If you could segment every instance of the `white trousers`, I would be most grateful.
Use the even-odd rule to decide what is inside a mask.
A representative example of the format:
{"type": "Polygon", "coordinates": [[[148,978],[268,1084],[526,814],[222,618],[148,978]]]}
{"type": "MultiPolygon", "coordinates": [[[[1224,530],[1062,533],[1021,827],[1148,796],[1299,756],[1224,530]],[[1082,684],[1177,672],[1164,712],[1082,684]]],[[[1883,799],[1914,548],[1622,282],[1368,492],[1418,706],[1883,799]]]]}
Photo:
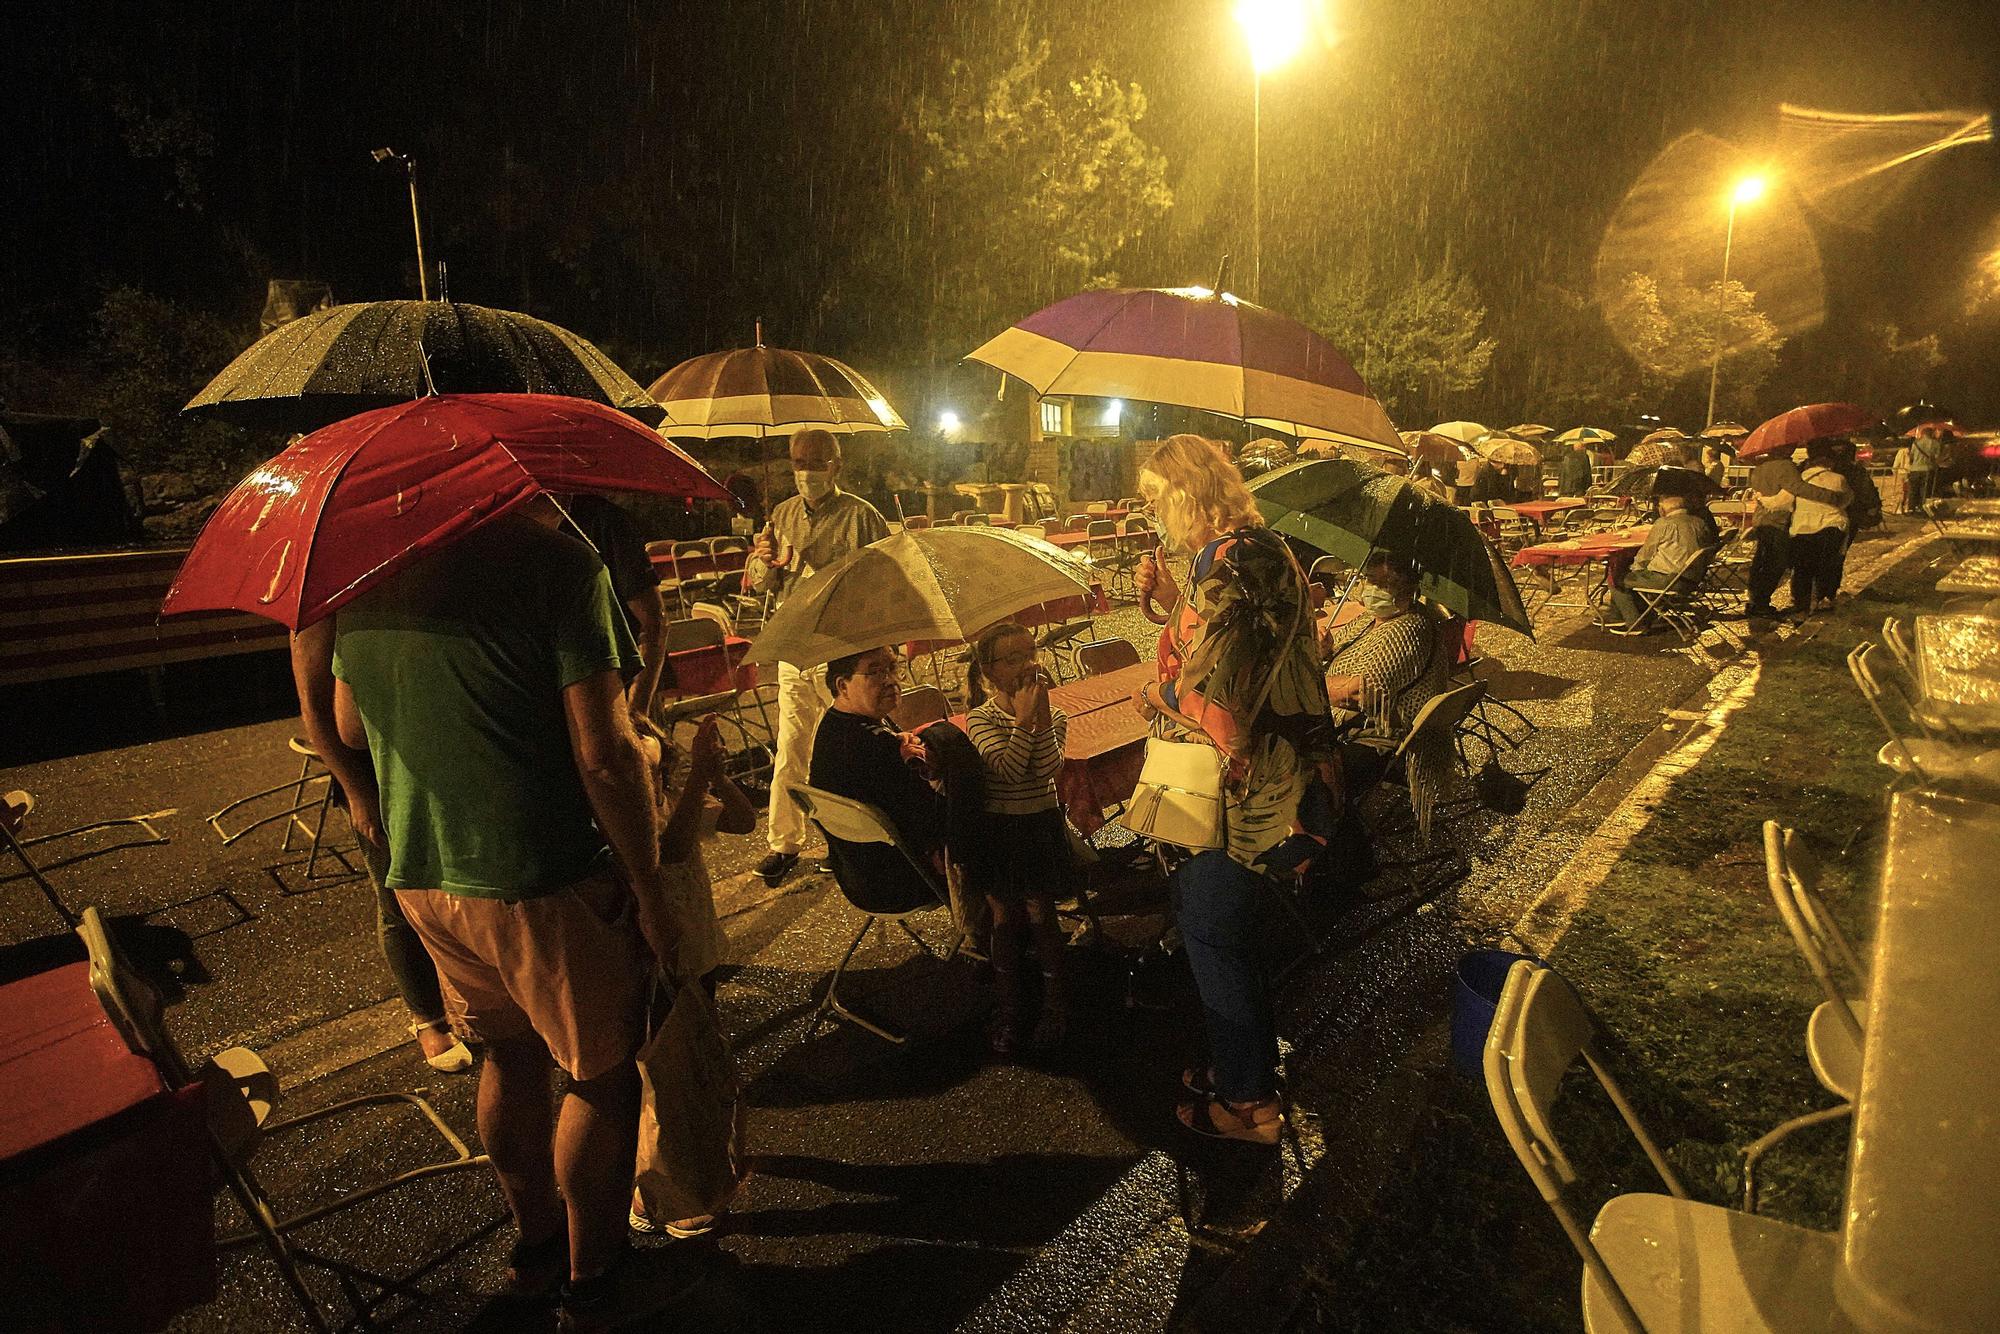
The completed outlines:
{"type": "Polygon", "coordinates": [[[776,751],[769,801],[768,843],[772,852],[799,853],[807,842],[807,823],[800,808],[790,795],[790,788],[808,785],[813,742],[822,716],[830,702],[822,683],[822,668],[802,670],[787,663],[778,664],[778,713],[776,751]]]}

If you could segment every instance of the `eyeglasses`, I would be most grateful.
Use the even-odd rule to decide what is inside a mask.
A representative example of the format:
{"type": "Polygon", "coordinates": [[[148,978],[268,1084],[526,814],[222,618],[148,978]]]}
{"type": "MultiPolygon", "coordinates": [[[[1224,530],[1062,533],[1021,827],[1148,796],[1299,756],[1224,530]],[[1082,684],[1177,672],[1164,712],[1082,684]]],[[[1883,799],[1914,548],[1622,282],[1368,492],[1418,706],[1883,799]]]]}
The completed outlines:
{"type": "Polygon", "coordinates": [[[1005,663],[1016,663],[1032,661],[1036,657],[1035,651],[1031,650],[1026,652],[1002,655],[992,659],[994,665],[1005,663]]]}
{"type": "Polygon", "coordinates": [[[871,670],[863,670],[855,672],[854,675],[859,677],[878,680],[884,678],[891,678],[897,675],[898,669],[892,665],[887,667],[871,670]]]}

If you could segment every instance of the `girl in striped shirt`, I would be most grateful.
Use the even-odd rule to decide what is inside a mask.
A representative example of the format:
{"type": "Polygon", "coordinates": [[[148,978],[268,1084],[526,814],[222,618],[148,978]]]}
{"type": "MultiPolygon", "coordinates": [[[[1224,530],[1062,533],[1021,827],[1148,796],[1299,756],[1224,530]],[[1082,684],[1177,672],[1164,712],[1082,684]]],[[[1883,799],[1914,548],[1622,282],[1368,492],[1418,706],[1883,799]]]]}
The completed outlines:
{"type": "Polygon", "coordinates": [[[1051,679],[1036,661],[1034,639],[1023,626],[1005,621],[984,631],[974,642],[967,683],[972,703],[966,729],[985,766],[985,827],[965,858],[971,888],[987,897],[993,916],[991,959],[999,997],[990,1039],[995,1054],[1008,1057],[1019,1051],[1025,1014],[1021,970],[1023,918],[1033,935],[1042,972],[1041,1009],[1030,1042],[1043,1050],[1060,1043],[1066,1026],[1062,936],[1053,901],[1073,870],[1068,830],[1056,792],[1056,778],[1062,764],[1068,718],[1047,700],[1051,679]]]}

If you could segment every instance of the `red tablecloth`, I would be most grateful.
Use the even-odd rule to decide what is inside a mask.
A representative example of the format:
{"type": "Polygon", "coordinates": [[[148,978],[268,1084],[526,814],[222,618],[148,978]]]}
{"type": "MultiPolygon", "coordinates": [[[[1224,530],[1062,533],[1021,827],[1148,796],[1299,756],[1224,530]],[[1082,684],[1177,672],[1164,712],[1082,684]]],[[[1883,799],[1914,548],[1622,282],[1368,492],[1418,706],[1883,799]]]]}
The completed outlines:
{"type": "Polygon", "coordinates": [[[1587,502],[1579,499],[1556,499],[1522,502],[1510,506],[1515,512],[1540,527],[1551,514],[1586,507],[1587,502]]]}
{"type": "Polygon", "coordinates": [[[759,678],[757,665],[742,662],[751,642],[748,638],[730,635],[721,645],[711,645],[669,653],[666,661],[676,691],[687,696],[733,691],[743,692],[756,689],[759,678]]]}
{"type": "MultiPolygon", "coordinates": [[[[1058,796],[1072,824],[1087,836],[1106,823],[1101,811],[1129,799],[1143,765],[1147,724],[1131,703],[1131,696],[1157,673],[1151,663],[1140,663],[1112,672],[1051,688],[1050,704],[1067,714],[1064,762],[1057,779],[1058,796]]],[[[951,721],[963,728],[966,716],[958,715],[951,721]]]]}
{"type": "Polygon", "coordinates": [[[1627,529],[1590,535],[1566,541],[1539,544],[1523,547],[1513,555],[1511,564],[1519,568],[1578,565],[1601,561],[1606,565],[1605,582],[1613,582],[1632,561],[1650,533],[1650,525],[1627,529]]]}
{"type": "Polygon", "coordinates": [[[9,1329],[82,1328],[105,1331],[158,1329],[177,1312],[215,1297],[214,1213],[201,1086],[170,1092],[150,1059],[132,1052],[107,1019],[88,984],[88,963],[75,963],[0,986],[0,1252],[23,1279],[30,1303],[5,1313],[9,1329]],[[34,1309],[39,1298],[53,1304],[48,1312],[34,1309]]]}

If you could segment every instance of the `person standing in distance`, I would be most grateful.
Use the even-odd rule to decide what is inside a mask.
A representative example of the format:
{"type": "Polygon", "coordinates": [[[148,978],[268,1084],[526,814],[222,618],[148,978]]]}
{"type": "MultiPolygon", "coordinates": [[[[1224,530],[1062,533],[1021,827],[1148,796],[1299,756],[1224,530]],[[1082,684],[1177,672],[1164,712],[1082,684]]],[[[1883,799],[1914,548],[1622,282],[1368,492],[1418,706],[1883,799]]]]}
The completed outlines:
{"type": "MultiPolygon", "coordinates": [[[[753,543],[745,573],[746,585],[757,593],[776,593],[779,604],[796,583],[852,552],[890,534],[882,515],[868,501],[838,488],[842,452],[836,436],[817,428],[799,431],[791,437],[789,452],[798,494],[779,503],[753,543]]],[[[806,835],[805,818],[791,796],[791,788],[808,783],[814,737],[829,700],[814,674],[780,662],[777,748],[769,798],[768,855],[756,868],[768,885],[778,885],[797,863],[806,835]]]]}

